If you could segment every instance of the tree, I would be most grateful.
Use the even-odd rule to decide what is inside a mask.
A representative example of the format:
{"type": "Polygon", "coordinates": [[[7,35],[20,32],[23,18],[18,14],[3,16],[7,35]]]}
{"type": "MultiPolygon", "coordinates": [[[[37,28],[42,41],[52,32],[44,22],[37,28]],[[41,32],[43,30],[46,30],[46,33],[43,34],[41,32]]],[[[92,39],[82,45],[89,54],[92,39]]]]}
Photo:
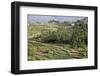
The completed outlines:
{"type": "Polygon", "coordinates": [[[87,41],[88,29],[87,24],[82,21],[83,20],[78,20],[75,24],[75,26],[73,26],[73,31],[71,41],[71,45],[74,47],[84,47],[84,45],[87,45],[87,41]]]}

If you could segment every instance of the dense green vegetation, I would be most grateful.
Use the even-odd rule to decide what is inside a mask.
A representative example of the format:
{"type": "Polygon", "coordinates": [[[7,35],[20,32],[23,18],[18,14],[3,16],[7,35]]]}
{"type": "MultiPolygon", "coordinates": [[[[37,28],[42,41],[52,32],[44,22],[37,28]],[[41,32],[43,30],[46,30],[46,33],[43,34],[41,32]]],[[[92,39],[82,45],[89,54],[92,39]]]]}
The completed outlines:
{"type": "Polygon", "coordinates": [[[55,24],[50,23],[53,21],[49,21],[48,24],[32,24],[28,26],[28,60],[40,60],[57,59],[73,59],[71,58],[75,59],[77,58],[78,59],[86,58],[88,57],[87,54],[87,50],[88,52],[87,47],[88,43],[87,42],[87,38],[88,32],[87,23],[81,20],[79,20],[75,22],[73,27],[71,24],[70,24],[66,22],[62,23],[61,23],[58,21],[57,20],[55,24]]]}

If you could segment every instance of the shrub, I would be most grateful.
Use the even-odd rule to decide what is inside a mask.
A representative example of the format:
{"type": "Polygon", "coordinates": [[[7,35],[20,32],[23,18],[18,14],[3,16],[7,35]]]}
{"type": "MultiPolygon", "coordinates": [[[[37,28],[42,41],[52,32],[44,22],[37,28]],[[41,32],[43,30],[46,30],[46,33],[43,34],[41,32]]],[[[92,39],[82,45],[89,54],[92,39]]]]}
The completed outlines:
{"type": "Polygon", "coordinates": [[[57,31],[49,31],[40,35],[42,35],[41,38],[42,36],[42,41],[45,42],[56,42],[65,43],[69,43],[70,41],[71,36],[71,32],[70,29],[68,29],[64,27],[59,27],[57,31]]]}

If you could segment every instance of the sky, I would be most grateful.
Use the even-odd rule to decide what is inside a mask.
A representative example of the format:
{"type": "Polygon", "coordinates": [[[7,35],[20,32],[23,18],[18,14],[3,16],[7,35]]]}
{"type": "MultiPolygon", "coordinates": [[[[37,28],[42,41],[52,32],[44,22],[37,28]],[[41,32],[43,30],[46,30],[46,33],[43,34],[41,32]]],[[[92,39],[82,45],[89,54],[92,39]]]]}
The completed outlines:
{"type": "Polygon", "coordinates": [[[66,21],[73,22],[84,18],[85,17],[75,16],[60,16],[46,15],[31,15],[33,14],[27,16],[28,22],[29,24],[38,22],[42,23],[46,23],[50,20],[56,20],[61,22],[66,21]]]}

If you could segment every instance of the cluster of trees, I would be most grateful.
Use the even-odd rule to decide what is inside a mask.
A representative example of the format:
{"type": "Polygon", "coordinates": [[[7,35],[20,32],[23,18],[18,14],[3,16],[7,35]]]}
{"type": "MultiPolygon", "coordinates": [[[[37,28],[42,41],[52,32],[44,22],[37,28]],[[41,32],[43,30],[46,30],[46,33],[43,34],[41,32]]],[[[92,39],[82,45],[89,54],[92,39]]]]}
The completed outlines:
{"type": "Polygon", "coordinates": [[[56,31],[49,31],[42,33],[40,37],[38,37],[42,39],[41,40],[42,42],[46,42],[50,43],[48,42],[62,43],[70,44],[72,47],[83,47],[88,44],[86,43],[88,42],[87,39],[88,32],[87,21],[86,24],[83,20],[79,20],[74,23],[75,25],[68,28],[66,27],[68,26],[60,26],[56,27],[59,29],[56,31]]]}
{"type": "Polygon", "coordinates": [[[56,20],[49,20],[48,23],[54,23],[58,25],[63,25],[70,26],[71,24],[71,22],[65,21],[61,22],[56,20]]]}
{"type": "Polygon", "coordinates": [[[75,23],[75,27],[74,25],[72,29],[73,29],[72,33],[73,31],[71,39],[71,45],[74,46],[81,47],[85,47],[83,46],[88,44],[88,40],[87,42],[88,38],[87,35],[88,37],[88,28],[87,24],[82,21],[78,21],[75,23]]]}
{"type": "Polygon", "coordinates": [[[48,23],[60,23],[60,21],[54,20],[49,20],[48,23]]]}

